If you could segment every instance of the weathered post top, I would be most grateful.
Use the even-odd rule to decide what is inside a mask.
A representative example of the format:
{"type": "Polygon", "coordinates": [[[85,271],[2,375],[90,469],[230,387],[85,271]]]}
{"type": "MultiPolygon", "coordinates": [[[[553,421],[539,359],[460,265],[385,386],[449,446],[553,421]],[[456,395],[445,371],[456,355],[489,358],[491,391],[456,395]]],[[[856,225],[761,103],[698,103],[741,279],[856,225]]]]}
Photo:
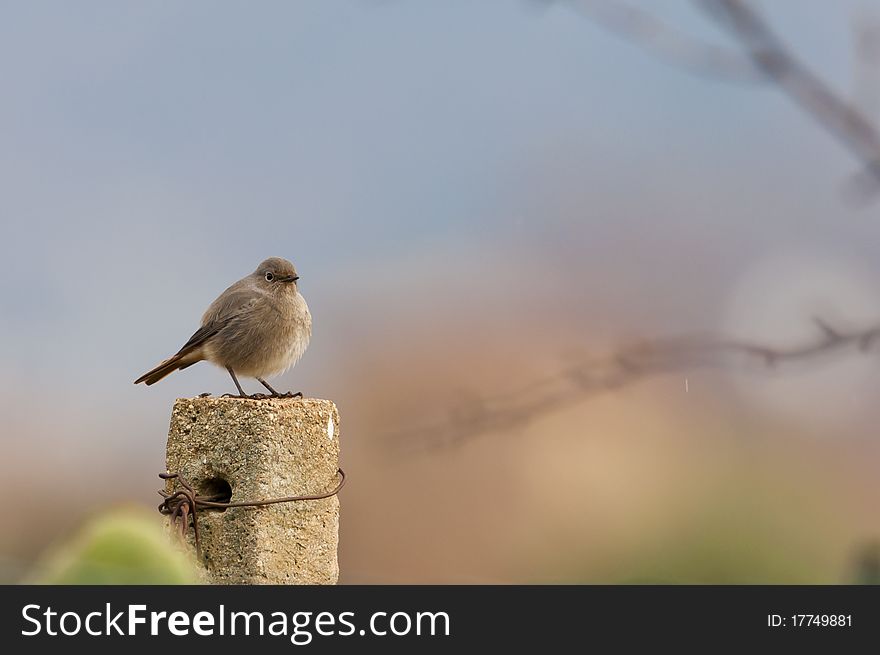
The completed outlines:
{"type": "MultiPolygon", "coordinates": [[[[339,450],[339,416],[335,404],[329,400],[301,399],[199,397],[178,399],[173,407],[166,454],[166,467],[169,473],[180,473],[203,496],[229,496],[231,502],[261,500],[297,495],[316,495],[332,489],[337,477],[339,450]]],[[[337,558],[339,503],[336,495],[325,499],[281,503],[262,507],[236,507],[220,510],[199,510],[198,520],[201,545],[201,561],[206,581],[218,584],[336,584],[339,575],[337,558]]],[[[175,481],[168,480],[167,491],[171,492],[175,481]]]]}

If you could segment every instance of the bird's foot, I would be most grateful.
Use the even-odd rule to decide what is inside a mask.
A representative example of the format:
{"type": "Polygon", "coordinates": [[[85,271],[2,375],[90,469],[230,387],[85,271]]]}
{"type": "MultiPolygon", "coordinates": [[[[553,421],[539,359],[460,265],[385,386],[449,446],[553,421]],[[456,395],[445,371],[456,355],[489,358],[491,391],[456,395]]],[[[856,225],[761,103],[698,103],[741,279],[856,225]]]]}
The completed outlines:
{"type": "Polygon", "coordinates": [[[297,397],[302,398],[303,396],[301,392],[294,393],[289,391],[284,393],[275,392],[271,393],[257,393],[247,396],[252,399],[280,399],[293,398],[297,397]]]}
{"type": "Polygon", "coordinates": [[[289,391],[284,393],[277,392],[269,393],[256,393],[249,396],[249,398],[256,399],[277,399],[302,398],[303,396],[302,392],[293,392],[289,391]]]}
{"type": "MultiPolygon", "coordinates": [[[[219,397],[222,398],[240,398],[256,400],[260,400],[274,398],[282,399],[289,398],[303,398],[302,392],[291,392],[289,391],[285,393],[256,393],[248,395],[249,394],[236,394],[226,393],[219,397]]],[[[202,394],[198,397],[206,397],[212,395],[209,393],[202,394]]]]}
{"type": "Polygon", "coordinates": [[[211,392],[203,392],[198,395],[199,398],[204,398],[209,397],[212,395],[211,392]]]}

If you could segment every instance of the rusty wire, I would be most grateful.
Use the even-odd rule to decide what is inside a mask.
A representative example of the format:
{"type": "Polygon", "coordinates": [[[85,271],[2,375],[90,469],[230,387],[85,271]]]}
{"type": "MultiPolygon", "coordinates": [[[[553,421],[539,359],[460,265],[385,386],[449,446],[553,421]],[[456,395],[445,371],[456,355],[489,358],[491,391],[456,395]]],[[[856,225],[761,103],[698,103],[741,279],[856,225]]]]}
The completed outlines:
{"type": "Polygon", "coordinates": [[[172,527],[177,529],[181,539],[185,539],[185,534],[191,519],[197,556],[201,558],[200,536],[197,518],[199,508],[224,509],[238,507],[259,507],[283,503],[326,499],[335,495],[341,490],[345,482],[345,473],[340,467],[337,471],[338,483],[331,491],[318,494],[295,496],[287,496],[275,498],[249,501],[221,501],[222,493],[209,496],[199,495],[191,484],[180,473],[160,473],[159,477],[164,480],[176,480],[182,488],[170,493],[163,489],[157,492],[165,499],[158,506],[159,513],[170,517],[172,527]]]}

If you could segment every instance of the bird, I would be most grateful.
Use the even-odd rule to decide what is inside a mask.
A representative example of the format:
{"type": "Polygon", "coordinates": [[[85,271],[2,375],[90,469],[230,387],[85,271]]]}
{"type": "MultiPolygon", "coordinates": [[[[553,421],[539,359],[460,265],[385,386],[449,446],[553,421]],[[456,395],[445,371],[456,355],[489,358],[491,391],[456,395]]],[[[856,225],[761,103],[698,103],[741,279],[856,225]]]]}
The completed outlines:
{"type": "Polygon", "coordinates": [[[308,346],[312,330],[312,320],[308,305],[298,289],[299,276],[292,262],[279,257],[270,257],[262,262],[252,273],[231,285],[213,301],[202,317],[201,325],[178,352],[135,380],[135,384],[152,385],[174,372],[204,360],[224,368],[229,372],[241,397],[247,397],[236,375],[254,378],[268,390],[272,397],[303,397],[301,392],[280,394],[264,379],[285,372],[298,361],[308,346]]]}

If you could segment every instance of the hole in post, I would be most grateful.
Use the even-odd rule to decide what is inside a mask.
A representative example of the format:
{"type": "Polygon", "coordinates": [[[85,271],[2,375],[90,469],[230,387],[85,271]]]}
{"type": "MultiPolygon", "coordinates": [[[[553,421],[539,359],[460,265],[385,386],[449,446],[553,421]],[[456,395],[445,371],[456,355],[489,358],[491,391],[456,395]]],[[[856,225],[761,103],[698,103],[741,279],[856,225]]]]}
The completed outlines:
{"type": "MultiPolygon", "coordinates": [[[[214,477],[203,481],[197,487],[197,493],[205,500],[216,502],[230,502],[232,495],[232,488],[228,481],[220,477],[214,477]]],[[[205,508],[206,510],[223,512],[227,509],[211,508],[205,508]]]]}

